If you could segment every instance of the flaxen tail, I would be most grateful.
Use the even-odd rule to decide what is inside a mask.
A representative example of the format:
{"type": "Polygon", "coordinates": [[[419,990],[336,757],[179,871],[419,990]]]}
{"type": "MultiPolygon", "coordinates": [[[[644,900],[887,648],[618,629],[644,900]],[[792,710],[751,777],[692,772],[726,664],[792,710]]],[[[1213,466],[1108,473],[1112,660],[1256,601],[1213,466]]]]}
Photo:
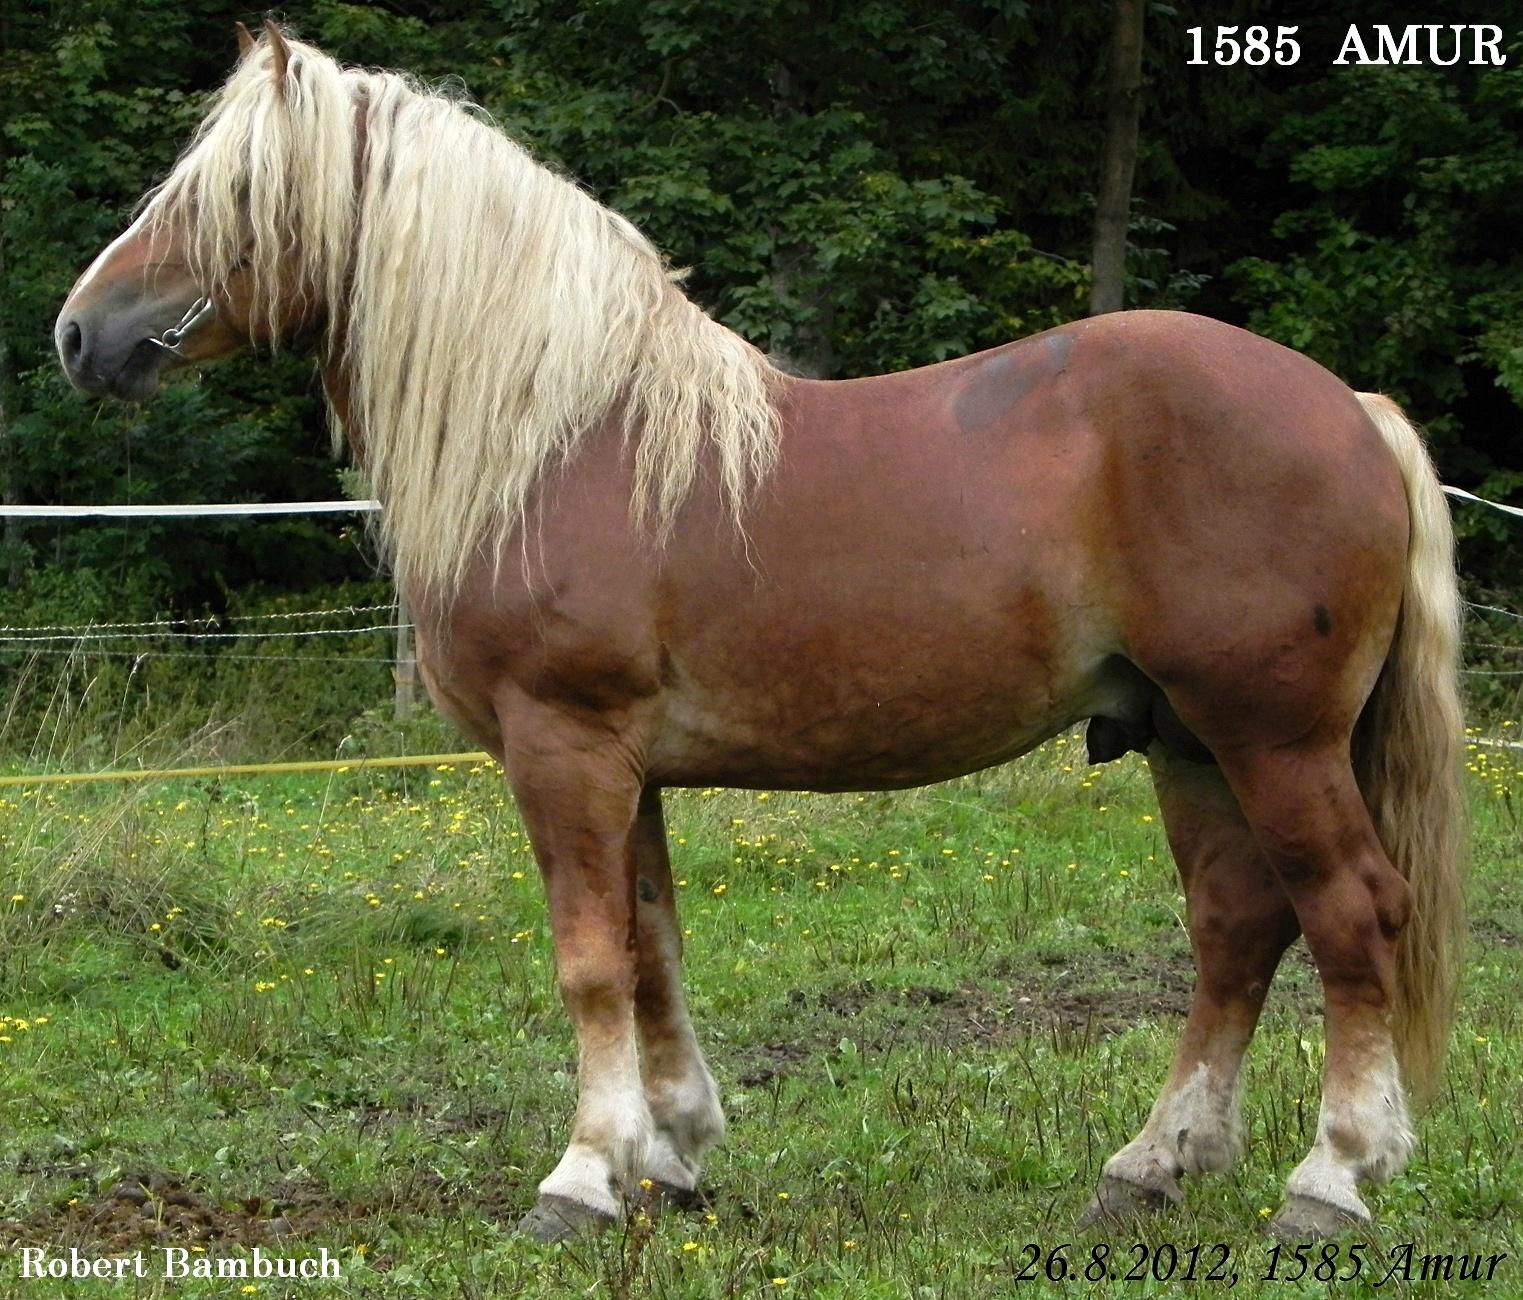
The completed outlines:
{"type": "Polygon", "coordinates": [[[1394,1037],[1409,1087],[1419,1101],[1430,1099],[1436,1088],[1452,1027],[1465,929],[1464,892],[1466,816],[1461,785],[1464,725],[1458,686],[1461,615],[1450,510],[1420,435],[1396,403],[1378,394],[1359,394],[1360,401],[1395,456],[1406,486],[1410,519],[1407,579],[1395,640],[1361,723],[1356,758],[1360,781],[1382,845],[1411,888],[1411,917],[1398,942],[1394,1037]]]}

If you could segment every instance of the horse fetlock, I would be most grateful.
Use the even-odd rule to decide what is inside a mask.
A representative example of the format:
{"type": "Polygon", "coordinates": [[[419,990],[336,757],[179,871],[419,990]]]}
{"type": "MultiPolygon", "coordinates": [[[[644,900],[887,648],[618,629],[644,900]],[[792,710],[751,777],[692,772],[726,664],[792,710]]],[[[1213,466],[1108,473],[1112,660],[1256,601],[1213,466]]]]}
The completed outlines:
{"type": "Polygon", "coordinates": [[[1339,1096],[1325,1097],[1317,1144],[1313,1152],[1324,1151],[1327,1159],[1347,1168],[1356,1182],[1384,1183],[1404,1169],[1414,1144],[1400,1073],[1393,1054],[1387,1049],[1358,1077],[1354,1086],[1338,1088],[1339,1096]]]}
{"type": "Polygon", "coordinates": [[[1102,1170],[1103,1179],[1154,1192],[1176,1201],[1182,1198],[1177,1179],[1185,1170],[1170,1146],[1156,1141],[1145,1132],[1109,1159],[1102,1170]]]}
{"type": "Polygon", "coordinates": [[[1194,1175],[1206,1175],[1226,1172],[1235,1164],[1241,1153],[1243,1144],[1240,1125],[1227,1117],[1217,1116],[1206,1122],[1198,1122],[1192,1127],[1180,1131],[1176,1136],[1176,1155],[1184,1173],[1194,1175]]]}
{"type": "Polygon", "coordinates": [[[676,1150],[686,1159],[695,1162],[710,1148],[722,1141],[725,1130],[725,1120],[715,1083],[707,1068],[700,1063],[697,1069],[681,1080],[665,1083],[648,1091],[651,1112],[658,1128],[667,1134],[676,1150]]]}
{"type": "Polygon", "coordinates": [[[656,1133],[643,1099],[636,1096],[635,1102],[593,1107],[586,1096],[574,1127],[571,1142],[558,1166],[540,1185],[540,1193],[574,1200],[607,1214],[619,1215],[625,1197],[637,1197],[656,1133]]]}
{"type": "Polygon", "coordinates": [[[670,1131],[658,1128],[654,1135],[642,1170],[641,1189],[648,1191],[646,1183],[687,1191],[696,1190],[701,1169],[697,1160],[685,1154],[670,1131]]]}

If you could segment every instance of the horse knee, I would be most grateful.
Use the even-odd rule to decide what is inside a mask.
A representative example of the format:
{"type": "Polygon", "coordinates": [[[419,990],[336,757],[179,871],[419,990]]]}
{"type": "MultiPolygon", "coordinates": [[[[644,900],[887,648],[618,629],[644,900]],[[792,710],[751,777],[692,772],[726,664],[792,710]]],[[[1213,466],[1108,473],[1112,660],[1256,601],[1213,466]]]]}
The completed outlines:
{"type": "Polygon", "coordinates": [[[606,958],[599,959],[588,953],[562,962],[558,971],[558,984],[563,1002],[574,1023],[579,1027],[623,1019],[630,1014],[634,1003],[635,977],[632,962],[606,958]]]}

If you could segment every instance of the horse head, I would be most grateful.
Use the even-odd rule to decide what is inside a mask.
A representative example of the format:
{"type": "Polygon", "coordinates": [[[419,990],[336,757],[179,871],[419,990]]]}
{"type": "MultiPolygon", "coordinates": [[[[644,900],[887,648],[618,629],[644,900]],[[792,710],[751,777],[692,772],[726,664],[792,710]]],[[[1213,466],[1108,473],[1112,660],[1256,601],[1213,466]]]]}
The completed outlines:
{"type": "Polygon", "coordinates": [[[222,358],[250,344],[276,345],[324,317],[324,293],[302,245],[305,232],[292,226],[259,192],[279,188],[266,182],[291,134],[281,119],[308,110],[301,81],[301,47],[268,21],[258,41],[239,23],[240,60],[219,101],[166,181],[146,197],[129,228],[105,248],[73,285],[57,319],[53,338],[70,382],[86,393],[140,401],[154,394],[165,372],[222,358]]]}

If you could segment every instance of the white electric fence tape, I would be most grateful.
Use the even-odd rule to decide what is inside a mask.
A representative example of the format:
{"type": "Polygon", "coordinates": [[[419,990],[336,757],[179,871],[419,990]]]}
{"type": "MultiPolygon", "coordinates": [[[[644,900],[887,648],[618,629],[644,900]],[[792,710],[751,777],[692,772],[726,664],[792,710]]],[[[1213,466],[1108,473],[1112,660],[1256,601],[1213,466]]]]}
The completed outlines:
{"type": "Polygon", "coordinates": [[[380,502],[373,500],[337,501],[131,505],[0,505],[0,517],[36,518],[247,516],[335,513],[371,513],[381,510],[380,502]]]}

